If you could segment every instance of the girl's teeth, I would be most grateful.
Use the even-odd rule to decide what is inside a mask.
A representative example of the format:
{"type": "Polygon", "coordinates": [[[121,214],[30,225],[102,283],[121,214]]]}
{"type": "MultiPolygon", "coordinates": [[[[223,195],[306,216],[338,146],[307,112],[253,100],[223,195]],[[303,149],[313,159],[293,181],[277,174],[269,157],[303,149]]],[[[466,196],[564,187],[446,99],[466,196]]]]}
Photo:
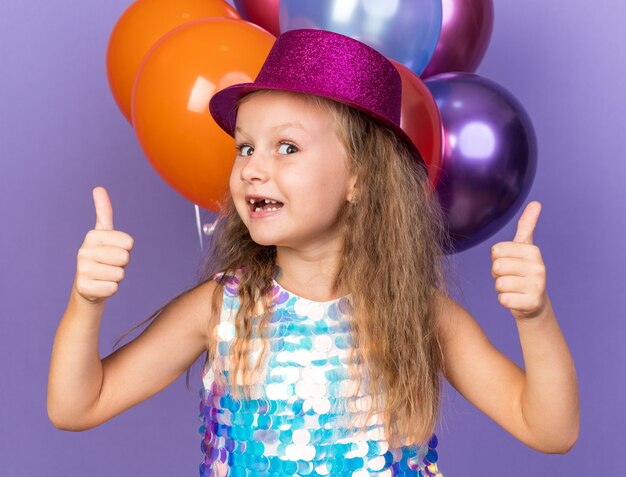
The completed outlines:
{"type": "Polygon", "coordinates": [[[264,210],[271,211],[275,211],[279,209],[277,208],[271,208],[263,209],[259,207],[257,207],[256,209],[255,207],[255,212],[261,211],[264,210]]]}
{"type": "MultiPolygon", "coordinates": [[[[278,202],[274,200],[264,199],[265,204],[270,203],[276,204],[278,202]]],[[[254,204],[255,200],[254,199],[250,199],[249,202],[250,204],[254,204]]]]}

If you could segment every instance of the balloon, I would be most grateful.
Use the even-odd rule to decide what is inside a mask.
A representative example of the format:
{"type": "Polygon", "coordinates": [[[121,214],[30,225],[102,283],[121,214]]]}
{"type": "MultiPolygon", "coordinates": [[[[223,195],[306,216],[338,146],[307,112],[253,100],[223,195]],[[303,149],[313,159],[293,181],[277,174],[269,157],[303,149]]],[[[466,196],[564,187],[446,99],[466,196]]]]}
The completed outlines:
{"type": "Polygon", "coordinates": [[[444,149],[441,175],[436,191],[438,199],[446,215],[455,250],[447,253],[465,250],[487,239],[503,227],[516,213],[527,196],[535,176],[537,164],[537,148],[535,132],[529,116],[516,98],[501,86],[490,80],[471,73],[456,72],[437,75],[424,81],[439,106],[444,132],[444,149]]]}
{"type": "Polygon", "coordinates": [[[280,35],[279,22],[279,0],[234,0],[235,5],[242,18],[253,23],[257,24],[276,36],[280,35]]]}
{"type": "Polygon", "coordinates": [[[219,17],[240,18],[236,10],[222,0],[177,0],[173,1],[151,0],[138,0],[130,5],[117,22],[111,34],[108,45],[106,60],[108,80],[114,98],[119,108],[130,123],[131,119],[131,98],[133,83],[141,62],[152,46],[158,39],[171,30],[176,27],[193,20],[210,17],[219,17]]]}
{"type": "Polygon", "coordinates": [[[379,0],[281,0],[279,8],[280,32],[303,28],[313,28],[331,31],[351,37],[369,45],[388,58],[393,59],[404,65],[417,74],[421,73],[428,63],[434,51],[441,30],[442,4],[441,0],[391,0],[383,2],[379,0]]]}
{"type": "Polygon", "coordinates": [[[483,58],[492,34],[494,15],[493,0],[442,0],[442,28],[435,51],[426,68],[421,75],[423,79],[443,72],[475,72],[483,58]]]}
{"type": "Polygon", "coordinates": [[[193,203],[217,212],[223,195],[228,189],[228,180],[236,153],[234,142],[213,120],[208,110],[209,100],[215,92],[233,84],[254,81],[276,38],[261,27],[244,21],[224,18],[214,18],[190,22],[168,33],[156,43],[141,65],[135,82],[131,104],[133,126],[142,149],[156,171],[171,187],[193,203]]]}
{"type": "Polygon", "coordinates": [[[390,60],[400,74],[402,81],[401,127],[409,136],[416,145],[424,159],[427,165],[430,183],[435,187],[439,179],[442,157],[442,122],[436,102],[429,90],[419,77],[406,67],[394,60],[390,60]]]}

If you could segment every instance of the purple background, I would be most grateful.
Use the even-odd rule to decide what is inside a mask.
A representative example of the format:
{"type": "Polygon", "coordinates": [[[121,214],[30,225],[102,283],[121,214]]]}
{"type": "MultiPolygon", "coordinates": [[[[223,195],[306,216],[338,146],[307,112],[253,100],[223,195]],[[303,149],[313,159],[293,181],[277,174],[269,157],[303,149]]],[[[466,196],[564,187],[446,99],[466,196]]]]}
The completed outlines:
{"type": "MultiPolygon", "coordinates": [[[[76,251],[96,221],[90,189],[104,184],[113,199],[115,226],[136,238],[132,259],[119,293],[107,303],[100,341],[101,356],[109,354],[116,338],[194,282],[200,255],[193,206],[162,182],[142,154],[131,129],[117,109],[108,88],[105,70],[106,43],[117,18],[130,3],[126,0],[68,1],[60,2],[4,2],[0,22],[0,292],[2,300],[0,442],[0,474],[8,476],[179,476],[195,476],[201,459],[197,413],[200,366],[194,366],[192,391],[185,390],[184,375],[161,393],[95,429],[75,434],[55,429],[46,416],[46,392],[48,367],[54,333],[64,310],[75,270],[76,251]]],[[[539,161],[536,179],[527,201],[539,200],[544,207],[534,236],[547,266],[548,292],[577,364],[581,399],[581,437],[568,455],[544,455],[521,444],[447,386],[440,436],[440,467],[445,476],[626,475],[623,453],[626,389],[624,381],[626,297],[623,274],[626,261],[623,239],[626,229],[624,208],[626,168],[623,156],[626,119],[625,62],[619,50],[625,43],[626,3],[617,0],[556,2],[497,0],[492,41],[478,73],[511,90],[528,111],[537,132],[539,161]]],[[[455,257],[463,293],[461,301],[476,318],[495,345],[522,366],[522,358],[517,331],[510,313],[497,302],[491,274],[490,245],[513,239],[520,210],[513,221],[489,240],[455,257]]]]}

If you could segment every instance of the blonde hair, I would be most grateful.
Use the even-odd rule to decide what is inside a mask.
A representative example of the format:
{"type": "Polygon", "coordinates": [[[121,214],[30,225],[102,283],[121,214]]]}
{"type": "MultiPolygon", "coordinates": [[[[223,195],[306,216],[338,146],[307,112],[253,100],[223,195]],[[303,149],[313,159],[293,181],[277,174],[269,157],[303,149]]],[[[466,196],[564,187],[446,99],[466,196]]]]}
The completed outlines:
{"type": "MultiPolygon", "coordinates": [[[[350,291],[354,311],[352,318],[353,351],[369,377],[368,386],[374,400],[368,419],[376,410],[383,413],[386,438],[411,443],[426,442],[434,431],[441,407],[441,376],[444,364],[437,323],[439,313],[436,294],[438,290],[445,291],[447,263],[444,251],[451,247],[442,212],[424,168],[415,159],[393,131],[366,114],[346,105],[321,97],[289,92],[312,106],[328,109],[334,118],[338,137],[346,150],[350,172],[356,174],[356,203],[346,202],[340,212],[339,222],[343,239],[342,260],[332,288],[350,291]]],[[[212,301],[213,313],[219,313],[224,280],[243,267],[238,290],[240,306],[235,316],[236,336],[231,349],[234,377],[240,373],[245,383],[253,370],[249,369],[248,357],[255,315],[262,337],[272,312],[270,295],[276,262],[276,247],[259,245],[253,241],[235,208],[231,196],[226,193],[212,237],[212,247],[204,261],[198,285],[212,279],[218,282],[212,301]],[[265,312],[257,316],[259,296],[263,301],[265,312]]],[[[207,351],[205,365],[212,360],[214,351],[211,345],[207,351]]],[[[268,91],[258,91],[243,97],[240,103],[268,91]]],[[[213,338],[213,330],[207,330],[209,337],[213,338]]],[[[257,361],[257,367],[263,360],[262,354],[257,361]]]]}

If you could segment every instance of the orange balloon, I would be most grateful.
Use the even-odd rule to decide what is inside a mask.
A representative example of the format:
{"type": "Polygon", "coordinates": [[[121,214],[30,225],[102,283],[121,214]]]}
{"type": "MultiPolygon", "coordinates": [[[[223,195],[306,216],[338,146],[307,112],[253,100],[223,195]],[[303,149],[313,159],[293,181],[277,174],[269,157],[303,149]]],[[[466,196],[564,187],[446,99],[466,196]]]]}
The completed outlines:
{"type": "Polygon", "coordinates": [[[130,5],[118,20],[111,34],[108,45],[106,58],[107,74],[111,91],[118,106],[128,121],[131,122],[131,97],[133,84],[141,62],[155,42],[169,31],[181,25],[194,20],[211,17],[224,17],[240,19],[238,12],[231,6],[223,0],[138,0],[130,5]]]}
{"type": "Polygon", "coordinates": [[[220,202],[227,191],[230,173],[236,154],[234,140],[215,123],[208,109],[208,103],[215,92],[233,84],[254,81],[275,40],[274,36],[259,26],[240,20],[215,18],[190,22],[168,33],[155,44],[140,67],[134,86],[132,100],[132,122],[141,147],[158,174],[173,188],[190,201],[209,210],[218,211],[220,202]]]}
{"type": "Polygon", "coordinates": [[[431,184],[435,187],[438,183],[441,170],[443,150],[443,129],[441,117],[437,104],[429,89],[415,73],[402,64],[394,60],[390,60],[400,74],[402,81],[401,127],[410,137],[418,148],[426,163],[431,184]]]}

